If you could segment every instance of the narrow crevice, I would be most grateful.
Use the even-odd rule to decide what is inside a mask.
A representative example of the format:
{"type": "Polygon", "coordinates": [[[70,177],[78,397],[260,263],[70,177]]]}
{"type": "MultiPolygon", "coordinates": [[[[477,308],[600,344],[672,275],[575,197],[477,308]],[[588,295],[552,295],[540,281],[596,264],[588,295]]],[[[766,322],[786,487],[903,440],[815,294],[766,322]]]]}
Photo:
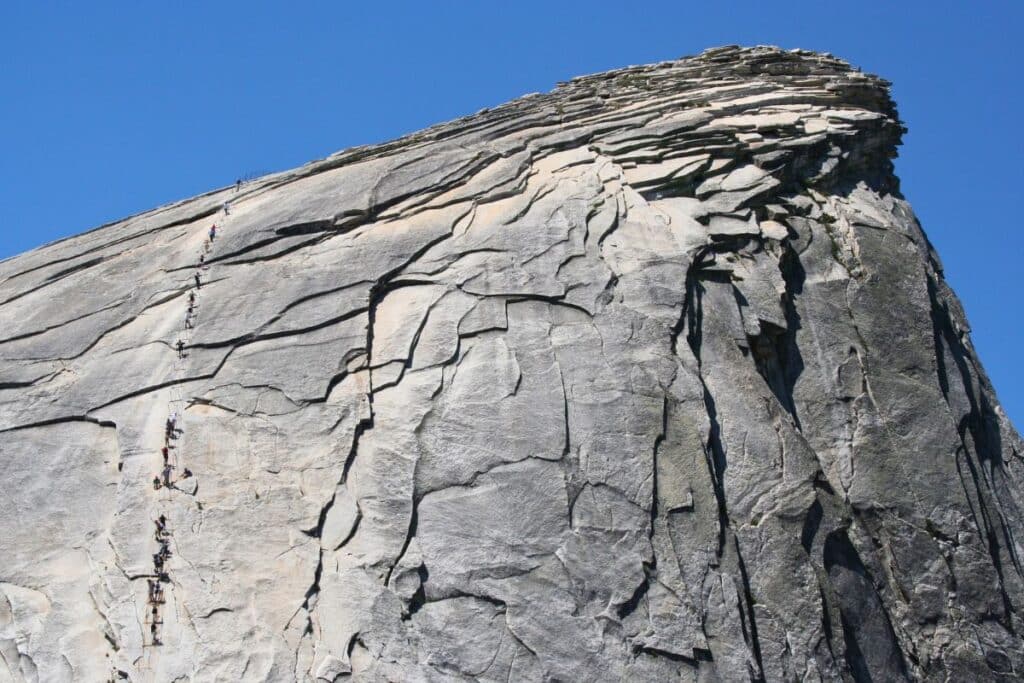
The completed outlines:
{"type": "Polygon", "coordinates": [[[764,683],[765,679],[762,653],[754,607],[755,603],[752,593],[750,582],[746,567],[739,545],[739,539],[734,537],[733,541],[736,554],[737,564],[742,584],[751,647],[758,669],[753,677],[758,683],[764,683]]]}
{"type": "Polygon", "coordinates": [[[418,507],[419,501],[414,497],[406,534],[402,547],[398,553],[395,561],[388,570],[384,582],[385,587],[390,585],[392,576],[395,569],[405,555],[412,540],[416,534],[418,523],[418,507]]]}
{"type": "Polygon", "coordinates": [[[660,450],[667,437],[669,412],[669,396],[667,391],[663,398],[661,421],[661,430],[655,439],[653,447],[652,468],[652,496],[649,520],[648,536],[653,539],[659,510],[658,506],[659,496],[659,485],[658,474],[660,450]]]}
{"type": "Polygon", "coordinates": [[[535,301],[549,304],[549,305],[567,308],[581,313],[592,319],[593,315],[591,312],[579,305],[566,301],[562,297],[528,293],[506,293],[493,295],[507,297],[508,303],[516,303],[530,301],[535,301]]]}
{"type": "Polygon", "coordinates": [[[287,237],[304,235],[317,234],[331,231],[334,226],[334,221],[330,219],[323,219],[293,224],[274,229],[275,234],[281,237],[287,237]]]}
{"type": "Polygon", "coordinates": [[[316,245],[330,239],[334,235],[326,234],[320,234],[310,239],[297,242],[273,253],[247,258],[234,258],[286,238],[278,237],[264,240],[234,252],[206,261],[211,265],[220,264],[228,266],[244,265],[272,261],[302,249],[316,245]]]}
{"type": "Polygon", "coordinates": [[[35,386],[39,382],[52,378],[61,372],[59,369],[58,371],[45,373],[29,380],[23,381],[0,382],[0,391],[7,390],[21,389],[35,386]]]}
{"type": "MultiPolygon", "coordinates": [[[[559,376],[561,385],[563,401],[563,418],[564,440],[562,452],[562,460],[566,459],[571,453],[570,409],[570,403],[563,373],[559,367],[559,376]]],[[[522,381],[522,374],[520,373],[515,390],[517,394],[519,385],[522,381]]]]}
{"type": "Polygon", "coordinates": [[[373,285],[373,280],[361,280],[339,286],[305,295],[291,301],[286,305],[280,309],[275,319],[279,319],[286,313],[296,307],[307,302],[333,294],[363,285],[368,288],[373,285]]]}
{"type": "Polygon", "coordinates": [[[801,533],[801,543],[807,553],[811,554],[813,544],[821,523],[823,516],[823,508],[819,500],[816,499],[809,508],[805,516],[803,527],[801,533]]]}
{"type": "Polygon", "coordinates": [[[887,680],[895,673],[903,680],[908,678],[905,661],[888,613],[876,589],[874,580],[850,540],[844,527],[831,532],[826,538],[823,547],[823,564],[837,598],[846,649],[845,654],[846,663],[856,683],[887,680]]]}
{"type": "Polygon", "coordinates": [[[709,420],[709,429],[706,441],[705,455],[708,463],[717,503],[719,523],[717,555],[721,557],[725,548],[727,530],[730,526],[729,518],[724,487],[725,475],[727,467],[727,459],[724,447],[721,441],[721,428],[718,420],[716,403],[702,376],[704,408],[709,420]]]}
{"type": "Polygon", "coordinates": [[[57,272],[47,277],[43,284],[50,284],[67,276],[93,267],[101,264],[108,259],[105,257],[97,257],[57,272]]]}
{"type": "Polygon", "coordinates": [[[45,427],[62,424],[81,422],[93,424],[106,428],[111,428],[116,429],[116,425],[113,421],[94,418],[87,416],[66,416],[46,420],[9,427],[4,429],[0,429],[0,433],[12,432],[45,427]]]}
{"type": "MultiPolygon", "coordinates": [[[[368,307],[360,307],[324,321],[306,327],[283,330],[266,333],[253,332],[227,340],[222,341],[190,344],[188,348],[193,349],[216,349],[228,347],[236,349],[259,342],[311,333],[336,325],[368,312],[368,307]]],[[[275,317],[260,327],[265,328],[275,323],[279,318],[275,317]]]]}
{"type": "Polygon", "coordinates": [[[54,330],[119,307],[125,303],[128,299],[120,299],[114,303],[94,311],[72,318],[63,321],[40,329],[22,333],[6,338],[0,339],[0,344],[4,344],[25,339],[44,334],[50,331],[54,330]]]}
{"type": "Polygon", "coordinates": [[[699,660],[677,653],[668,651],[654,647],[645,646],[634,647],[634,653],[642,653],[684,664],[694,668],[699,668],[699,660]]]}
{"type": "Polygon", "coordinates": [[[414,615],[427,603],[425,586],[429,578],[429,572],[425,565],[421,564],[417,569],[417,573],[420,584],[416,591],[410,599],[406,612],[403,618],[405,620],[409,619],[414,615]]]}
{"type": "Polygon", "coordinates": [[[647,567],[645,564],[645,574],[644,578],[636,588],[634,592],[628,600],[617,607],[616,614],[619,620],[623,620],[636,611],[646,596],[650,587],[650,578],[648,575],[647,567]]]}

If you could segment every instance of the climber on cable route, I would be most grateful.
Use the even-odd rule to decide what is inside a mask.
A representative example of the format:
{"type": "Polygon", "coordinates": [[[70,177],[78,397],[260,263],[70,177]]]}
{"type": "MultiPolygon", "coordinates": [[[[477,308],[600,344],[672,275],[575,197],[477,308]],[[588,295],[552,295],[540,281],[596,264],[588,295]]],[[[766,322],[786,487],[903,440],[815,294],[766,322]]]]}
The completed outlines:
{"type": "Polygon", "coordinates": [[[216,228],[217,228],[216,224],[212,224],[209,230],[209,238],[211,241],[215,239],[216,235],[216,228]]]}
{"type": "Polygon", "coordinates": [[[167,555],[166,556],[167,551],[166,546],[163,546],[160,552],[153,555],[154,567],[158,575],[162,573],[164,569],[164,565],[167,555]]]}
{"type": "Polygon", "coordinates": [[[196,289],[200,289],[201,287],[201,278],[199,273],[198,272],[194,274],[194,280],[196,285],[196,289]]]}
{"type": "Polygon", "coordinates": [[[164,602],[162,585],[158,580],[148,579],[149,593],[149,603],[160,604],[164,602]]]}

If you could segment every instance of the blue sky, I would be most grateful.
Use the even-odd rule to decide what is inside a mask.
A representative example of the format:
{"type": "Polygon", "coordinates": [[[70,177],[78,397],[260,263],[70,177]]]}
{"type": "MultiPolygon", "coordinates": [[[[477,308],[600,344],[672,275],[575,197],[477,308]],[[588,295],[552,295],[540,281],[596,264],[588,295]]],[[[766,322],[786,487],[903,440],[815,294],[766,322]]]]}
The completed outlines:
{"type": "Polygon", "coordinates": [[[1024,184],[1024,136],[1021,132],[1024,2],[670,2],[520,1],[514,2],[303,2],[61,3],[6,0],[0,10],[0,258],[151,207],[233,182],[241,175],[288,168],[352,145],[382,141],[531,92],[545,90],[574,75],[677,57],[722,44],[771,44],[829,51],[894,82],[894,95],[910,131],[896,163],[907,196],[944,261],[947,277],[965,302],[978,350],[1008,413],[1024,427],[1024,369],[1018,348],[1024,335],[1024,289],[1021,285],[1020,201],[1024,184]]]}

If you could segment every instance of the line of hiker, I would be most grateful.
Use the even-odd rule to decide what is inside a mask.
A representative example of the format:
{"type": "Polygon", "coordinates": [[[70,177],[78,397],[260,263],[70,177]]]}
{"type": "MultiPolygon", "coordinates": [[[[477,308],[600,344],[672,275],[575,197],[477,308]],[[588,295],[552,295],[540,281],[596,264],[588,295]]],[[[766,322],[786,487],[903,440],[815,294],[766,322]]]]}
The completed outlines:
{"type": "MultiPolygon", "coordinates": [[[[151,646],[162,646],[161,627],[164,623],[161,614],[161,607],[165,604],[164,585],[170,582],[168,571],[168,562],[171,556],[170,543],[170,531],[166,514],[161,514],[156,520],[154,537],[159,548],[153,556],[153,578],[148,579],[148,601],[149,611],[147,615],[151,646]]],[[[178,413],[172,409],[165,422],[163,445],[160,450],[161,458],[161,469],[152,479],[153,489],[176,489],[175,483],[194,476],[189,468],[184,467],[177,479],[173,475],[179,463],[177,442],[183,431],[179,423],[178,413]]],[[[186,340],[195,326],[198,305],[197,294],[203,283],[202,275],[208,267],[206,259],[218,234],[217,224],[212,224],[209,229],[197,262],[193,276],[195,287],[188,292],[183,338],[179,337],[175,344],[178,358],[185,358],[186,340]]]]}
{"type": "MultiPolygon", "coordinates": [[[[195,327],[197,308],[196,294],[203,286],[203,274],[209,267],[205,260],[212,247],[213,241],[217,238],[218,229],[216,224],[212,224],[209,229],[201,251],[198,256],[195,272],[193,273],[194,289],[189,292],[184,325],[185,335],[195,327]]],[[[187,354],[185,352],[187,345],[185,339],[179,338],[174,345],[179,359],[185,358],[187,354]]]]}
{"type": "MultiPolygon", "coordinates": [[[[161,606],[165,603],[164,584],[170,582],[167,564],[171,556],[170,543],[170,531],[166,514],[161,514],[154,522],[155,526],[154,537],[159,548],[152,557],[154,578],[148,579],[148,596],[149,612],[147,616],[150,633],[150,645],[159,646],[163,644],[160,634],[163,621],[161,614],[161,606]]],[[[164,444],[161,448],[161,454],[163,465],[160,475],[155,476],[153,480],[154,489],[173,488],[173,481],[171,475],[174,466],[171,462],[171,452],[181,431],[176,412],[171,412],[165,423],[164,444]]],[[[186,469],[187,476],[191,476],[191,472],[186,469]]]]}
{"type": "Polygon", "coordinates": [[[160,636],[160,627],[163,623],[161,616],[161,606],[165,603],[164,590],[164,584],[170,581],[166,565],[171,555],[170,544],[170,533],[166,516],[162,513],[154,522],[156,528],[154,535],[159,547],[158,551],[153,556],[154,578],[148,579],[148,603],[150,607],[148,618],[150,633],[150,644],[156,646],[163,645],[160,636]]]}
{"type": "MultiPolygon", "coordinates": [[[[174,443],[181,431],[177,424],[177,412],[172,412],[166,421],[164,444],[161,448],[162,468],[153,480],[153,486],[156,491],[162,488],[174,488],[175,481],[172,477],[172,472],[176,467],[171,458],[172,451],[176,450],[174,443]]],[[[194,475],[187,467],[182,470],[181,479],[186,479],[194,475]]],[[[177,463],[178,457],[172,458],[177,463]]]]}

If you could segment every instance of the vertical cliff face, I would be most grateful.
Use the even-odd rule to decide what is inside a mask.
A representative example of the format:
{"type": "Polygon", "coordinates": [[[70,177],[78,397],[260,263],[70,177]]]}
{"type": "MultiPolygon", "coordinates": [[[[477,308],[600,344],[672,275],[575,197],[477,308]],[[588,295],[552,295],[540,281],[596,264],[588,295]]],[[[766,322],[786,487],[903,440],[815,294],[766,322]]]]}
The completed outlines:
{"type": "Polygon", "coordinates": [[[891,171],[901,129],[885,83],[825,54],[722,47],[692,58],[591,76],[380,146],[350,150],[316,163],[124,220],[0,263],[0,679],[22,681],[554,680],[753,681],[1011,680],[1022,676],[1021,441],[1004,416],[971,346],[963,312],[891,171]]]}

